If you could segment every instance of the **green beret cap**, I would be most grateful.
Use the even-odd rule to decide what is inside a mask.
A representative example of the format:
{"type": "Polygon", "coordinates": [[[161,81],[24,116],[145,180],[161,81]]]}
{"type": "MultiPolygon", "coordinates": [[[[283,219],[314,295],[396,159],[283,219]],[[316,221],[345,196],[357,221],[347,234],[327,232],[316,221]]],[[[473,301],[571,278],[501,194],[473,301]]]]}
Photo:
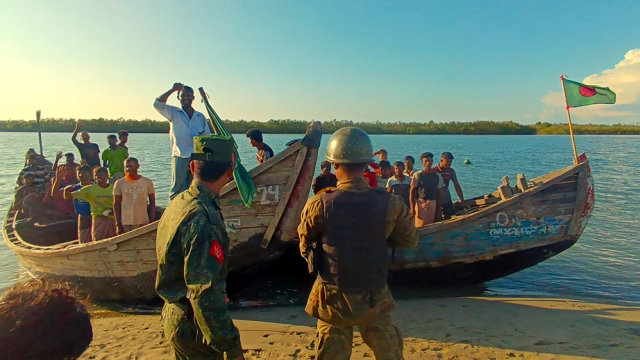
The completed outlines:
{"type": "Polygon", "coordinates": [[[234,162],[234,140],[230,137],[219,135],[204,135],[194,137],[194,152],[191,156],[191,160],[212,161],[225,163],[226,162],[234,162]]]}

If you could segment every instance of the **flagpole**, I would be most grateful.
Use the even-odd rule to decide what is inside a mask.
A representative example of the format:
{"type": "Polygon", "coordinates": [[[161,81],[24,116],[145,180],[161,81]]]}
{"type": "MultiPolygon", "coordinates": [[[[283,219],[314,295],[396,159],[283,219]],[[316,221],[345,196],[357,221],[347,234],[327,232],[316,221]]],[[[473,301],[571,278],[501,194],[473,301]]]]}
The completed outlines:
{"type": "Polygon", "coordinates": [[[564,75],[560,75],[564,95],[566,108],[571,139],[573,148],[574,156],[574,165],[578,165],[579,161],[577,149],[575,140],[574,133],[572,126],[572,121],[570,112],[570,108],[568,104],[568,103],[564,81],[564,75]]]}

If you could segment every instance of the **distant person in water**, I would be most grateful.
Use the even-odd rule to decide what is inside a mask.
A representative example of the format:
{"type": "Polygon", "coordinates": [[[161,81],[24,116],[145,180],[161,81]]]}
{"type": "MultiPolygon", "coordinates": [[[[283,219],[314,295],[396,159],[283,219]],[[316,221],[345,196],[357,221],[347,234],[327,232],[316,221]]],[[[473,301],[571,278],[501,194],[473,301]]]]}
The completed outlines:
{"type": "Polygon", "coordinates": [[[109,168],[109,183],[113,184],[124,176],[124,162],[129,156],[127,149],[119,146],[117,143],[117,137],[114,135],[108,135],[107,138],[109,146],[102,154],[103,166],[109,168]]]}
{"type": "Polygon", "coordinates": [[[125,165],[125,177],[115,182],[113,193],[114,199],[114,209],[117,229],[117,233],[120,234],[130,231],[155,221],[155,193],[153,181],[138,174],[140,165],[136,158],[127,158],[125,165]]]}
{"type": "Polygon", "coordinates": [[[65,200],[73,200],[74,210],[77,215],[78,221],[78,238],[81,243],[87,243],[92,241],[92,222],[91,207],[89,201],[78,199],[73,199],[71,193],[79,190],[86,186],[89,186],[93,184],[92,170],[90,166],[86,165],[82,165],[77,168],[77,176],[80,182],[79,184],[72,185],[65,187],[63,195],[65,200]]]}
{"type": "Polygon", "coordinates": [[[424,169],[414,173],[412,179],[410,193],[410,207],[412,216],[414,216],[416,228],[431,224],[436,221],[436,214],[445,189],[444,183],[440,174],[436,172],[432,169],[433,159],[433,154],[429,152],[425,152],[420,156],[424,169]]]}
{"type": "Polygon", "coordinates": [[[395,174],[388,179],[386,187],[387,191],[396,195],[400,196],[403,200],[406,206],[410,206],[410,201],[409,196],[411,185],[411,178],[405,174],[405,167],[403,162],[398,161],[394,165],[394,170],[395,174]]]}
{"type": "Polygon", "coordinates": [[[64,154],[65,160],[65,164],[63,165],[58,165],[59,161],[63,156],[61,151],[59,151],[56,156],[55,162],[52,166],[52,170],[56,172],[56,176],[60,167],[63,166],[65,171],[62,178],[60,184],[65,185],[74,184],[78,182],[77,173],[77,167],[79,166],[75,161],[75,157],[73,153],[68,153],[64,154]]]}
{"type": "Polygon", "coordinates": [[[67,285],[51,283],[41,279],[32,279],[9,287],[0,299],[0,359],[28,359],[71,360],[79,358],[88,347],[93,339],[93,332],[91,322],[91,317],[84,305],[76,299],[67,285]]]}
{"type": "Polygon", "coordinates": [[[117,133],[119,141],[120,141],[118,145],[128,150],[128,148],[126,145],[128,141],[129,133],[125,130],[121,130],[117,132],[117,133]]]}
{"type": "Polygon", "coordinates": [[[337,178],[331,171],[331,166],[332,166],[330,162],[325,160],[321,162],[321,174],[314,179],[312,185],[313,193],[316,194],[322,190],[326,188],[337,187],[337,178]]]}
{"type": "Polygon", "coordinates": [[[115,220],[113,212],[113,186],[109,184],[108,169],[104,167],[94,168],[94,176],[96,183],[88,186],[83,187],[79,190],[72,192],[71,195],[74,200],[83,200],[89,202],[92,216],[92,237],[93,241],[97,241],[115,236],[116,232],[115,220]]]}
{"type": "Polygon", "coordinates": [[[404,160],[405,169],[404,174],[410,177],[411,177],[415,171],[414,167],[415,161],[415,159],[411,156],[406,156],[404,160]]]}
{"type": "Polygon", "coordinates": [[[163,94],[154,101],[154,108],[170,122],[170,142],[172,151],[171,174],[170,200],[189,188],[192,180],[192,175],[190,171],[190,157],[194,150],[194,137],[202,135],[212,134],[204,114],[193,109],[192,103],[195,98],[193,89],[180,83],[175,83],[171,89],[163,94]],[[177,91],[181,107],[166,105],[170,95],[177,91]]]}
{"type": "Polygon", "coordinates": [[[262,164],[274,156],[274,152],[267,144],[263,142],[263,135],[261,131],[256,129],[252,129],[246,132],[246,137],[249,139],[251,146],[257,148],[256,158],[259,165],[262,164]]]}
{"type": "Polygon", "coordinates": [[[98,145],[90,142],[90,135],[86,132],[82,132],[81,135],[82,143],[78,142],[76,138],[78,133],[83,125],[80,120],[76,124],[75,130],[72,135],[72,141],[79,151],[81,156],[81,159],[86,160],[87,165],[92,167],[100,166],[100,150],[98,145]]]}
{"type": "Polygon", "coordinates": [[[450,219],[454,214],[454,209],[449,189],[449,185],[452,181],[461,203],[465,204],[463,193],[460,185],[458,181],[456,172],[451,166],[454,158],[451,152],[443,152],[441,156],[440,164],[434,167],[434,171],[438,172],[442,176],[446,189],[445,196],[443,197],[441,206],[444,219],[450,219]]]}

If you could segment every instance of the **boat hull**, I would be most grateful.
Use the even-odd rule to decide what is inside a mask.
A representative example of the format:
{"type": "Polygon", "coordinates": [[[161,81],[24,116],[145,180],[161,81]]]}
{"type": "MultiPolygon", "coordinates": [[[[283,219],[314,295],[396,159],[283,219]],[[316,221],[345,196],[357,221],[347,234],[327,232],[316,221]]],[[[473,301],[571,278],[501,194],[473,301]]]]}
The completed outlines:
{"type": "MultiPolygon", "coordinates": [[[[155,282],[157,268],[156,245],[156,232],[159,221],[112,238],[80,245],[75,236],[75,220],[39,227],[15,221],[14,214],[9,212],[5,220],[3,234],[8,247],[16,253],[20,262],[30,274],[69,282],[78,289],[79,293],[98,300],[156,299],[155,282]],[[46,229],[57,229],[53,233],[46,229]]],[[[302,209],[308,197],[317,160],[318,149],[322,134],[320,124],[314,122],[303,139],[290,143],[288,148],[249,172],[256,187],[256,195],[249,210],[243,203],[234,182],[227,184],[221,193],[222,211],[231,241],[228,258],[228,269],[230,273],[240,273],[272,262],[281,257],[290,246],[295,236],[302,209]]]]}
{"type": "Polygon", "coordinates": [[[391,262],[390,268],[395,281],[409,281],[451,286],[476,284],[503,277],[533,266],[567,249],[575,244],[589,221],[595,200],[593,181],[587,161],[579,165],[569,167],[533,180],[535,186],[510,198],[487,207],[479,212],[418,229],[419,244],[415,250],[390,250],[391,262]]]}

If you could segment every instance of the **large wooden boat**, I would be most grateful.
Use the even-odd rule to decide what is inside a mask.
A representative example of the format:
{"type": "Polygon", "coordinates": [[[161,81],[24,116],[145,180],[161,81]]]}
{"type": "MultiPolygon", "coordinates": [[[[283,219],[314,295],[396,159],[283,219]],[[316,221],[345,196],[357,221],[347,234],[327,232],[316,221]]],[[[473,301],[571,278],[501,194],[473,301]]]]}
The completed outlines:
{"type": "MultiPolygon", "coordinates": [[[[9,211],[4,221],[3,234],[8,247],[15,252],[24,268],[32,275],[68,281],[76,286],[80,292],[88,295],[92,298],[112,300],[153,298],[157,296],[154,289],[157,266],[155,244],[158,221],[124,234],[96,242],[80,244],[77,239],[75,220],[62,221],[40,226],[18,217],[15,212],[9,211]]],[[[316,164],[319,146],[322,134],[320,122],[311,124],[303,139],[290,142],[288,148],[249,172],[257,191],[251,207],[247,209],[240,198],[235,181],[226,184],[221,193],[221,203],[226,224],[232,241],[228,255],[230,272],[241,272],[277,259],[283,254],[295,236],[302,209],[308,197],[316,164]]]]}
{"type": "Polygon", "coordinates": [[[503,277],[535,265],[567,249],[576,243],[589,221],[595,201],[594,184],[586,156],[582,155],[579,163],[528,181],[521,181],[516,188],[502,185],[500,191],[470,200],[473,205],[464,215],[418,229],[419,243],[415,250],[391,250],[391,267],[393,280],[399,282],[411,281],[444,286],[476,284],[503,277]]]}

